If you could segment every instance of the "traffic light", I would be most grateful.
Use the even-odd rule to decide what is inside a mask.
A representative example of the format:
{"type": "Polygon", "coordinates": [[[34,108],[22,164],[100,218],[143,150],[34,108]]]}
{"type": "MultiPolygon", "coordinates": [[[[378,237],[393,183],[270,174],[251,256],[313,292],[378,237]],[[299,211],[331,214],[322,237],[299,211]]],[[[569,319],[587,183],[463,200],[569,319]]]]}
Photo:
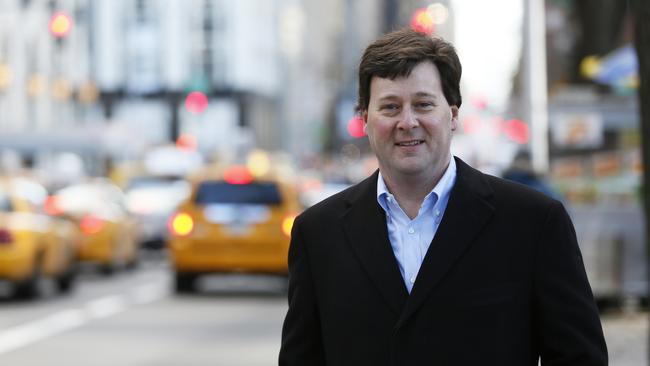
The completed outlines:
{"type": "Polygon", "coordinates": [[[62,38],[68,35],[72,28],[73,23],[71,17],[67,14],[60,11],[53,14],[50,20],[49,25],[49,30],[52,35],[57,38],[62,38]]]}
{"type": "Polygon", "coordinates": [[[192,114],[200,114],[205,111],[208,106],[208,99],[205,93],[198,91],[193,91],[186,96],[185,103],[185,109],[192,114]]]}
{"type": "Polygon", "coordinates": [[[511,119],[503,123],[502,128],[503,133],[509,138],[515,142],[519,144],[525,144],[529,142],[530,136],[529,129],[528,125],[524,122],[518,119],[511,119]]]}
{"type": "Polygon", "coordinates": [[[364,136],[365,136],[364,124],[364,120],[358,114],[354,114],[356,115],[349,119],[347,126],[347,130],[350,136],[354,137],[355,138],[360,138],[364,136]]]}
{"type": "Polygon", "coordinates": [[[418,32],[426,34],[433,34],[435,27],[435,21],[433,16],[431,12],[426,8],[422,8],[417,10],[416,10],[412,17],[410,22],[411,28],[418,32]]]}

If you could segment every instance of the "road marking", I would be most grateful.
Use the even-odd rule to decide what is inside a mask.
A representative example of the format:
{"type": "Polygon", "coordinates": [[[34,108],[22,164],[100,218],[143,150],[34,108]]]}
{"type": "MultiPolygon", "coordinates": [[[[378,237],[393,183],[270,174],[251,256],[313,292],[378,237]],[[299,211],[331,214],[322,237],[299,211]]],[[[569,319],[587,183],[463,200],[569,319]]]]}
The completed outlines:
{"type": "Polygon", "coordinates": [[[0,331],[0,355],[37,342],[42,340],[82,326],[93,320],[104,318],[123,312],[133,305],[140,305],[156,301],[165,297],[168,292],[165,286],[155,283],[138,286],[125,294],[111,295],[89,301],[79,308],[66,309],[33,321],[19,325],[0,331]]]}
{"type": "Polygon", "coordinates": [[[122,295],[111,295],[113,296],[108,296],[88,302],[84,308],[86,312],[91,318],[98,319],[107,317],[118,313],[124,311],[127,307],[127,299],[122,295]]]}
{"type": "Polygon", "coordinates": [[[60,333],[83,325],[86,321],[83,316],[82,312],[78,309],[69,309],[52,314],[44,318],[11,328],[4,331],[0,332],[0,354],[5,353],[60,333]]]}
{"type": "Polygon", "coordinates": [[[134,288],[130,295],[134,303],[140,305],[156,301],[164,297],[168,294],[168,289],[165,285],[158,283],[150,283],[134,288]]]}

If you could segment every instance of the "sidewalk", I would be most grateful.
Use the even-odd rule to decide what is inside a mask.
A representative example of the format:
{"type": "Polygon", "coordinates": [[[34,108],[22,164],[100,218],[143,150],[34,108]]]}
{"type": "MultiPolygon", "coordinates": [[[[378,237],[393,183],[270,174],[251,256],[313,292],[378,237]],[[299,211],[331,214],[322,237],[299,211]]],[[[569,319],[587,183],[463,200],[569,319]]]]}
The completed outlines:
{"type": "Polygon", "coordinates": [[[618,313],[602,314],[601,319],[609,353],[609,366],[646,366],[648,357],[648,311],[643,312],[636,312],[627,314],[622,312],[618,313]]]}

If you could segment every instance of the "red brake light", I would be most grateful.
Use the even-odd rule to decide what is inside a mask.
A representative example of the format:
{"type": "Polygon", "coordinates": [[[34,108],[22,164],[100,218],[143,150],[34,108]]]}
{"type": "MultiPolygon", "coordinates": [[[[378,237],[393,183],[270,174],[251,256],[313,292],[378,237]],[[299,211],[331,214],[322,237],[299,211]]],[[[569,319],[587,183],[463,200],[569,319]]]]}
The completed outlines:
{"type": "Polygon", "coordinates": [[[171,234],[177,236],[184,236],[188,235],[193,231],[194,225],[194,221],[192,217],[186,213],[180,212],[173,215],[168,222],[168,229],[171,234]]]}
{"type": "Polygon", "coordinates": [[[232,184],[248,184],[252,182],[253,178],[252,174],[250,172],[246,166],[235,165],[227,169],[224,173],[224,179],[227,183],[232,184]]]}
{"type": "Polygon", "coordinates": [[[104,225],[104,221],[92,215],[88,215],[83,217],[80,223],[80,227],[83,233],[89,235],[95,234],[99,232],[103,229],[104,225]]]}
{"type": "Polygon", "coordinates": [[[9,230],[4,229],[0,229],[0,245],[5,244],[10,244],[14,242],[13,237],[10,232],[9,230]]]}

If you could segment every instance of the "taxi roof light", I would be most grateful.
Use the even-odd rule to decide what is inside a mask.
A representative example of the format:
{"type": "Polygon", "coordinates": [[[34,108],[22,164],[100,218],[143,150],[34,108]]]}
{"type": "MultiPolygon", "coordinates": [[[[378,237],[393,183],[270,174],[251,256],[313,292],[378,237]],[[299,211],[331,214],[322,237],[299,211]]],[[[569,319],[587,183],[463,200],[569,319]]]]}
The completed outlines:
{"type": "Polygon", "coordinates": [[[64,214],[63,213],[63,211],[60,206],[58,200],[59,199],[55,196],[50,195],[46,199],[45,203],[44,204],[44,209],[46,213],[52,216],[56,216],[64,214]]]}
{"type": "Polygon", "coordinates": [[[225,170],[223,175],[224,179],[227,183],[235,185],[248,184],[252,183],[253,179],[253,176],[247,167],[239,165],[234,165],[225,170]]]}
{"type": "Polygon", "coordinates": [[[89,235],[95,234],[99,232],[103,229],[104,225],[104,221],[97,217],[93,215],[88,215],[83,217],[80,223],[80,228],[84,234],[89,235]]]}

